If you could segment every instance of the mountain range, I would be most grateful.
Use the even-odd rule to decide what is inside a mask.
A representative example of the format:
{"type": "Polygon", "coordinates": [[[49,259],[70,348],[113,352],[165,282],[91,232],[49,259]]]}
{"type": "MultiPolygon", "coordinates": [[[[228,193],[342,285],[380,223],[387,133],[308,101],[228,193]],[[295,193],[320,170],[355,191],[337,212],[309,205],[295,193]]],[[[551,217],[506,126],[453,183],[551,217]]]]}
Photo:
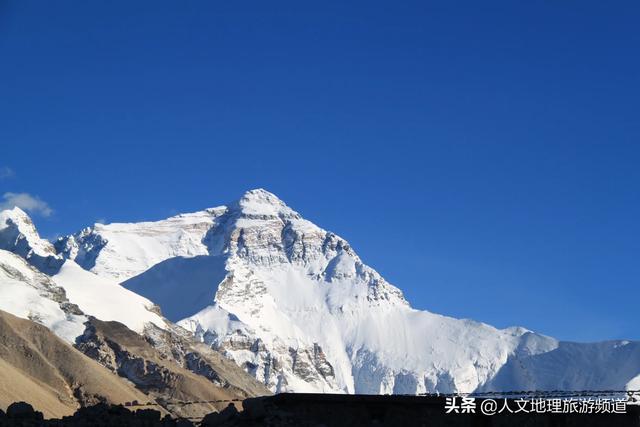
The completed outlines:
{"type": "Polygon", "coordinates": [[[563,342],[521,327],[501,329],[468,319],[458,319],[412,308],[401,291],[362,261],[348,241],[309,222],[272,193],[261,189],[247,191],[240,199],[229,204],[152,222],[97,224],[51,242],[41,238],[27,214],[18,208],[0,212],[0,310],[44,326],[64,343],[135,386],[156,402],[166,402],[165,390],[182,383],[183,395],[204,395],[212,383],[217,393],[245,396],[276,392],[303,392],[401,394],[528,390],[640,389],[640,342],[618,340],[595,343],[563,342]],[[172,373],[175,378],[153,383],[159,371],[172,373]]]}

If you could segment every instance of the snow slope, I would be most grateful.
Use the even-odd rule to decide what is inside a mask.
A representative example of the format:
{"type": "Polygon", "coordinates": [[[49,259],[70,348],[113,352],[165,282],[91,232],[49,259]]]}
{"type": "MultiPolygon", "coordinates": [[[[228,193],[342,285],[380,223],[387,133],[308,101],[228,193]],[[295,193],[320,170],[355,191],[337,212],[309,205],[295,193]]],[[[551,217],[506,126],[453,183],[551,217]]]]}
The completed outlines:
{"type": "Polygon", "coordinates": [[[64,304],[69,301],[65,297],[63,290],[59,289],[51,279],[31,266],[22,258],[8,251],[0,250],[0,309],[21,318],[33,320],[46,326],[60,337],[69,342],[73,342],[77,336],[81,335],[85,328],[83,324],[87,319],[82,313],[64,304]]]}
{"type": "Polygon", "coordinates": [[[640,374],[640,351],[635,344],[624,349],[620,342],[589,344],[563,343],[521,328],[498,329],[475,321],[455,319],[411,308],[399,290],[362,262],[346,240],[309,222],[266,190],[252,190],[228,205],[158,221],[133,224],[97,225],[55,242],[58,252],[99,276],[121,281],[124,286],[158,303],[171,320],[178,321],[202,341],[220,350],[274,391],[310,391],[372,393],[413,393],[535,388],[563,389],[586,388],[622,388],[640,374]],[[581,375],[581,372],[601,372],[597,375],[581,375]],[[623,365],[624,369],[612,368],[612,364],[623,365]]]}
{"type": "Polygon", "coordinates": [[[202,243],[206,233],[212,226],[217,213],[215,209],[195,213],[179,215],[162,221],[131,224],[127,223],[116,223],[107,225],[97,224],[74,235],[59,239],[56,243],[56,250],[67,258],[71,258],[84,268],[104,277],[108,277],[120,282],[140,274],[152,266],[167,259],[180,256],[189,257],[208,254],[207,247],[202,243]]]}
{"type": "Polygon", "coordinates": [[[59,286],[65,290],[71,302],[78,305],[83,312],[105,321],[117,321],[124,324],[130,329],[139,333],[143,332],[146,324],[150,322],[161,328],[166,328],[166,323],[151,301],[122,287],[116,282],[110,279],[100,277],[83,269],[74,262],[67,260],[62,266],[60,271],[51,278],[59,286]]]}
{"type": "Polygon", "coordinates": [[[83,323],[86,319],[85,315],[90,315],[103,320],[113,320],[121,322],[134,331],[142,332],[146,324],[150,322],[162,328],[166,327],[166,323],[152,302],[119,285],[117,281],[107,278],[100,277],[82,268],[72,260],[66,260],[55,252],[53,245],[40,237],[28,215],[17,207],[11,210],[0,211],[0,304],[0,308],[19,317],[35,320],[45,325],[64,339],[71,342],[84,331],[83,323]]]}

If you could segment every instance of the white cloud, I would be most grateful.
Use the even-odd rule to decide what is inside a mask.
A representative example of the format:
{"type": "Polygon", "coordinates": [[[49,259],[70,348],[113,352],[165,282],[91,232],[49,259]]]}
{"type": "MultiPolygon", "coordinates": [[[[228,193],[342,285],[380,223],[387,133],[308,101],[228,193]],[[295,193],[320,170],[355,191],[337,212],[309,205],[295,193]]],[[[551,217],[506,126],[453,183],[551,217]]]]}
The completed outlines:
{"type": "Polygon", "coordinates": [[[9,167],[5,166],[1,166],[0,169],[0,180],[10,178],[15,176],[15,174],[14,170],[9,167]]]}
{"type": "Polygon", "coordinates": [[[39,214],[46,217],[51,215],[53,211],[48,204],[36,196],[33,196],[27,193],[16,193],[8,192],[2,195],[3,201],[0,201],[0,210],[6,209],[10,209],[14,207],[18,207],[33,214],[39,214]]]}

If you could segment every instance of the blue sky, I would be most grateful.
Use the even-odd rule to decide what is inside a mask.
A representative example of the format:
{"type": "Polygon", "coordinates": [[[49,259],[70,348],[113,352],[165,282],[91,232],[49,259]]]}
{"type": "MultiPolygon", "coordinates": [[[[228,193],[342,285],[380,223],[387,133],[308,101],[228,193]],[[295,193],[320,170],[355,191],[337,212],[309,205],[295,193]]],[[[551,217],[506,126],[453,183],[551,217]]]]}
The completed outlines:
{"type": "Polygon", "coordinates": [[[473,318],[499,326],[520,325],[564,339],[640,338],[636,316],[640,290],[640,31],[639,2],[468,1],[418,2],[183,2],[143,1],[45,2],[0,0],[0,194],[9,205],[23,192],[40,199],[29,199],[36,224],[45,237],[72,232],[97,220],[114,221],[151,220],[236,200],[247,189],[264,186],[312,221],[347,238],[365,261],[402,289],[414,306],[453,316],[473,318]]]}

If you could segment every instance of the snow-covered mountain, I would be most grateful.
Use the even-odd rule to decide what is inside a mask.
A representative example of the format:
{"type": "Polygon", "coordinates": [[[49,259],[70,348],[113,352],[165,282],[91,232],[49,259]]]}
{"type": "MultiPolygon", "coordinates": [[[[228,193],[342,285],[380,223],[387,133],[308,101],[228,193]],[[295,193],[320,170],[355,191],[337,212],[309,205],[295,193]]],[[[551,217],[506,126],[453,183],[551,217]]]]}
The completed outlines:
{"type": "MultiPolygon", "coordinates": [[[[106,277],[101,277],[82,268],[72,260],[66,260],[55,252],[53,245],[40,237],[31,220],[25,212],[18,208],[0,212],[0,274],[4,273],[0,288],[0,295],[4,295],[1,309],[18,316],[25,310],[32,310],[35,316],[40,312],[35,309],[34,304],[48,304],[49,295],[54,291],[63,294],[62,302],[72,302],[80,312],[108,321],[114,320],[122,323],[131,329],[140,333],[148,322],[162,328],[166,327],[166,322],[158,313],[151,301],[123,287],[116,281],[106,277]],[[14,289],[8,287],[9,283],[14,283],[14,289]]],[[[73,343],[75,336],[60,336],[73,343]]],[[[47,317],[52,310],[42,311],[47,317]]],[[[69,317],[69,321],[74,322],[73,317],[69,317]]],[[[76,336],[82,333],[83,327],[76,336]]]]}
{"type": "Polygon", "coordinates": [[[166,317],[192,332],[199,340],[219,350],[274,391],[302,391],[368,393],[468,392],[476,390],[570,389],[620,389],[640,381],[640,343],[622,341],[587,344],[566,343],[517,327],[500,330],[482,323],[451,318],[411,308],[401,292],[364,263],[345,240],[314,225],[266,190],[251,190],[235,203],[160,221],[125,224],[96,225],[56,241],[54,252],[74,262],[73,273],[78,274],[77,265],[111,284],[115,282],[159,305],[166,317]]]}
{"type": "Polygon", "coordinates": [[[5,399],[0,399],[0,409],[14,398],[35,403],[47,402],[50,411],[64,409],[50,402],[57,395],[65,408],[105,401],[116,403],[134,395],[137,401],[141,396],[177,416],[201,416],[225,405],[209,401],[269,394],[267,389],[218,352],[194,340],[193,335],[164,318],[158,307],[149,300],[125,288],[112,278],[99,276],[81,267],[74,261],[57,254],[52,244],[40,237],[27,214],[18,208],[0,212],[0,317],[3,323],[0,350],[1,379],[0,390],[12,390],[5,399]],[[39,383],[43,389],[28,393],[29,385],[43,379],[56,381],[39,383]],[[175,406],[175,402],[186,400],[202,402],[188,407],[175,406]],[[22,334],[13,323],[27,327],[35,334],[22,334]],[[32,363],[33,351],[37,352],[37,363],[32,363]],[[18,389],[11,389],[17,382],[23,385],[18,389]],[[29,321],[11,320],[15,316],[29,321]],[[55,376],[62,369],[62,377],[55,376]],[[60,345],[60,338],[67,342],[60,345]]]}

